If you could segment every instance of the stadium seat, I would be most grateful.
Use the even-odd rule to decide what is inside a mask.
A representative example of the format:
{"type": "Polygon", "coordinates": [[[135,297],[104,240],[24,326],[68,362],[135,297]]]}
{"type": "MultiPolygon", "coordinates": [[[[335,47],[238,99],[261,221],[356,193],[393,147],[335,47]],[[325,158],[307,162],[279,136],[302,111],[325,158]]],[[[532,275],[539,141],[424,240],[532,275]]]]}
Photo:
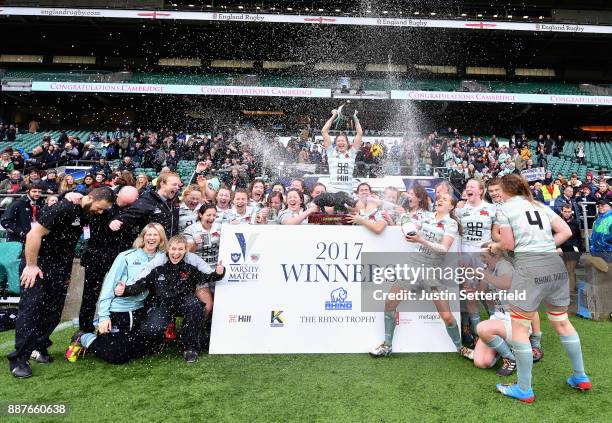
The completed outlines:
{"type": "Polygon", "coordinates": [[[22,248],[22,244],[18,242],[6,242],[4,243],[0,243],[0,280],[6,279],[8,283],[8,292],[12,294],[19,294],[20,290],[20,282],[19,273],[20,259],[22,248]]]}

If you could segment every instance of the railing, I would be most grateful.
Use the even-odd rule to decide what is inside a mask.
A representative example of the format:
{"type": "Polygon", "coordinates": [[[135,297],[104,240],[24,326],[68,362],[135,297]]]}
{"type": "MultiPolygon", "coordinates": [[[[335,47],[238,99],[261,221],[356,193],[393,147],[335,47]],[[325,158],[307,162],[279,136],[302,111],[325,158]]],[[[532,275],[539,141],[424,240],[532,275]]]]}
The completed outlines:
{"type": "Polygon", "coordinates": [[[581,208],[582,214],[582,225],[584,243],[585,247],[585,251],[590,252],[590,237],[588,220],[591,218],[593,219],[597,218],[598,214],[598,210],[596,207],[596,211],[595,215],[587,215],[587,206],[597,204],[594,202],[578,202],[577,205],[581,208]]]}

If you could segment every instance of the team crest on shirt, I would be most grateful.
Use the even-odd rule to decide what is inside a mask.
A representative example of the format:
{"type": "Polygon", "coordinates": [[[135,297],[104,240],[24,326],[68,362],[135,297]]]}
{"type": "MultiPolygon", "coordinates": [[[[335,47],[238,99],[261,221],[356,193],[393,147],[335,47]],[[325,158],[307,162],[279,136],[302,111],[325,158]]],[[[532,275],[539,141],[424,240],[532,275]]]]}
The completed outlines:
{"type": "Polygon", "coordinates": [[[442,222],[438,222],[436,225],[436,227],[443,229],[444,229],[444,224],[442,222]]]}
{"type": "Polygon", "coordinates": [[[165,280],[165,276],[163,274],[161,275],[157,278],[159,281],[165,280]]]}
{"type": "Polygon", "coordinates": [[[80,224],[80,219],[78,216],[72,223],[71,225],[74,226],[80,226],[81,222],[80,224]]]}
{"type": "Polygon", "coordinates": [[[158,214],[162,213],[161,209],[160,209],[157,207],[156,207],[153,212],[153,214],[158,214]]]}
{"type": "Polygon", "coordinates": [[[486,210],[480,210],[480,215],[483,216],[488,216],[490,215],[488,211],[486,210]]]}
{"type": "Polygon", "coordinates": [[[189,273],[185,271],[181,272],[179,272],[179,279],[182,281],[186,281],[188,279],[189,273]]]}

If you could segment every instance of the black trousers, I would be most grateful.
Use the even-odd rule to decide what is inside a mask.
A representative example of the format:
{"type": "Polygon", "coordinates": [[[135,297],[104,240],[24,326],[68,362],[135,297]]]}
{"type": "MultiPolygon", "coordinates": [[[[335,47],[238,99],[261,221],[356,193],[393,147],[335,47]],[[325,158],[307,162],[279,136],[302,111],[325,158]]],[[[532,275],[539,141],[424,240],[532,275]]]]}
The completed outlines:
{"type": "Polygon", "coordinates": [[[345,203],[352,207],[357,203],[347,193],[343,192],[338,192],[336,193],[322,193],[317,196],[313,201],[323,212],[325,207],[334,207],[336,212],[346,212],[345,203]]]}
{"type": "Polygon", "coordinates": [[[155,345],[148,343],[141,334],[140,327],[146,316],[146,310],[143,308],[130,312],[111,312],[110,315],[112,326],[111,332],[106,334],[100,335],[91,343],[87,349],[88,353],[93,353],[98,357],[103,360],[113,364],[123,364],[132,359],[136,359],[141,358],[151,353],[154,349],[155,345]]]}
{"type": "Polygon", "coordinates": [[[175,316],[180,315],[184,317],[180,334],[180,338],[185,350],[200,351],[202,335],[204,327],[204,306],[194,295],[185,297],[182,301],[172,304],[154,305],[148,311],[145,320],[141,326],[141,332],[143,337],[150,343],[161,343],[164,338],[164,332],[166,328],[175,316]]]}
{"type": "Polygon", "coordinates": [[[79,313],[79,329],[85,332],[94,332],[95,328],[93,324],[97,303],[105,276],[111,267],[116,254],[109,251],[84,251],[80,262],[85,269],[85,275],[81,306],[79,313]]]}
{"type": "MultiPolygon", "coordinates": [[[[72,259],[68,262],[58,262],[52,263],[40,262],[39,266],[43,273],[43,279],[37,278],[33,287],[21,290],[15,333],[15,350],[8,355],[11,369],[23,363],[29,359],[33,350],[37,350],[44,354],[48,354],[48,349],[52,344],[50,337],[55,327],[59,324],[68,288],[71,273],[72,259]]],[[[21,270],[26,264],[22,261],[21,270]]]]}

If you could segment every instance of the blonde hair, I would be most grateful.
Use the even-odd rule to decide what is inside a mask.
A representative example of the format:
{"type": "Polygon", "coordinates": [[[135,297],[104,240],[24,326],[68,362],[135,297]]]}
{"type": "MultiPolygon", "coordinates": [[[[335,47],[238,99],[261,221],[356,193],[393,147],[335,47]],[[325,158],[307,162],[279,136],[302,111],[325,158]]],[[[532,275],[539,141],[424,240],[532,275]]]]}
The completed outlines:
{"type": "Polygon", "coordinates": [[[187,248],[188,243],[187,238],[183,235],[182,235],[178,234],[180,235],[175,235],[168,240],[168,247],[169,247],[174,244],[184,244],[187,248]]]}
{"type": "Polygon", "coordinates": [[[61,180],[58,187],[58,192],[59,194],[76,189],[77,185],[72,175],[64,174],[61,176],[61,180]],[[73,181],[73,183],[72,184],[68,184],[67,179],[67,177],[71,177],[73,181]]]}
{"type": "Polygon", "coordinates": [[[149,223],[143,228],[133,244],[133,248],[144,248],[145,243],[144,238],[147,231],[151,229],[155,230],[159,233],[160,237],[160,242],[157,248],[159,252],[160,251],[165,251],[167,248],[168,242],[166,234],[164,229],[162,225],[158,223],[149,223]]]}
{"type": "Polygon", "coordinates": [[[149,185],[150,183],[148,178],[146,174],[145,173],[141,173],[139,174],[138,174],[136,179],[135,186],[138,189],[140,189],[149,185]],[[144,177],[145,182],[143,183],[141,183],[139,179],[141,176],[144,177]]]}

